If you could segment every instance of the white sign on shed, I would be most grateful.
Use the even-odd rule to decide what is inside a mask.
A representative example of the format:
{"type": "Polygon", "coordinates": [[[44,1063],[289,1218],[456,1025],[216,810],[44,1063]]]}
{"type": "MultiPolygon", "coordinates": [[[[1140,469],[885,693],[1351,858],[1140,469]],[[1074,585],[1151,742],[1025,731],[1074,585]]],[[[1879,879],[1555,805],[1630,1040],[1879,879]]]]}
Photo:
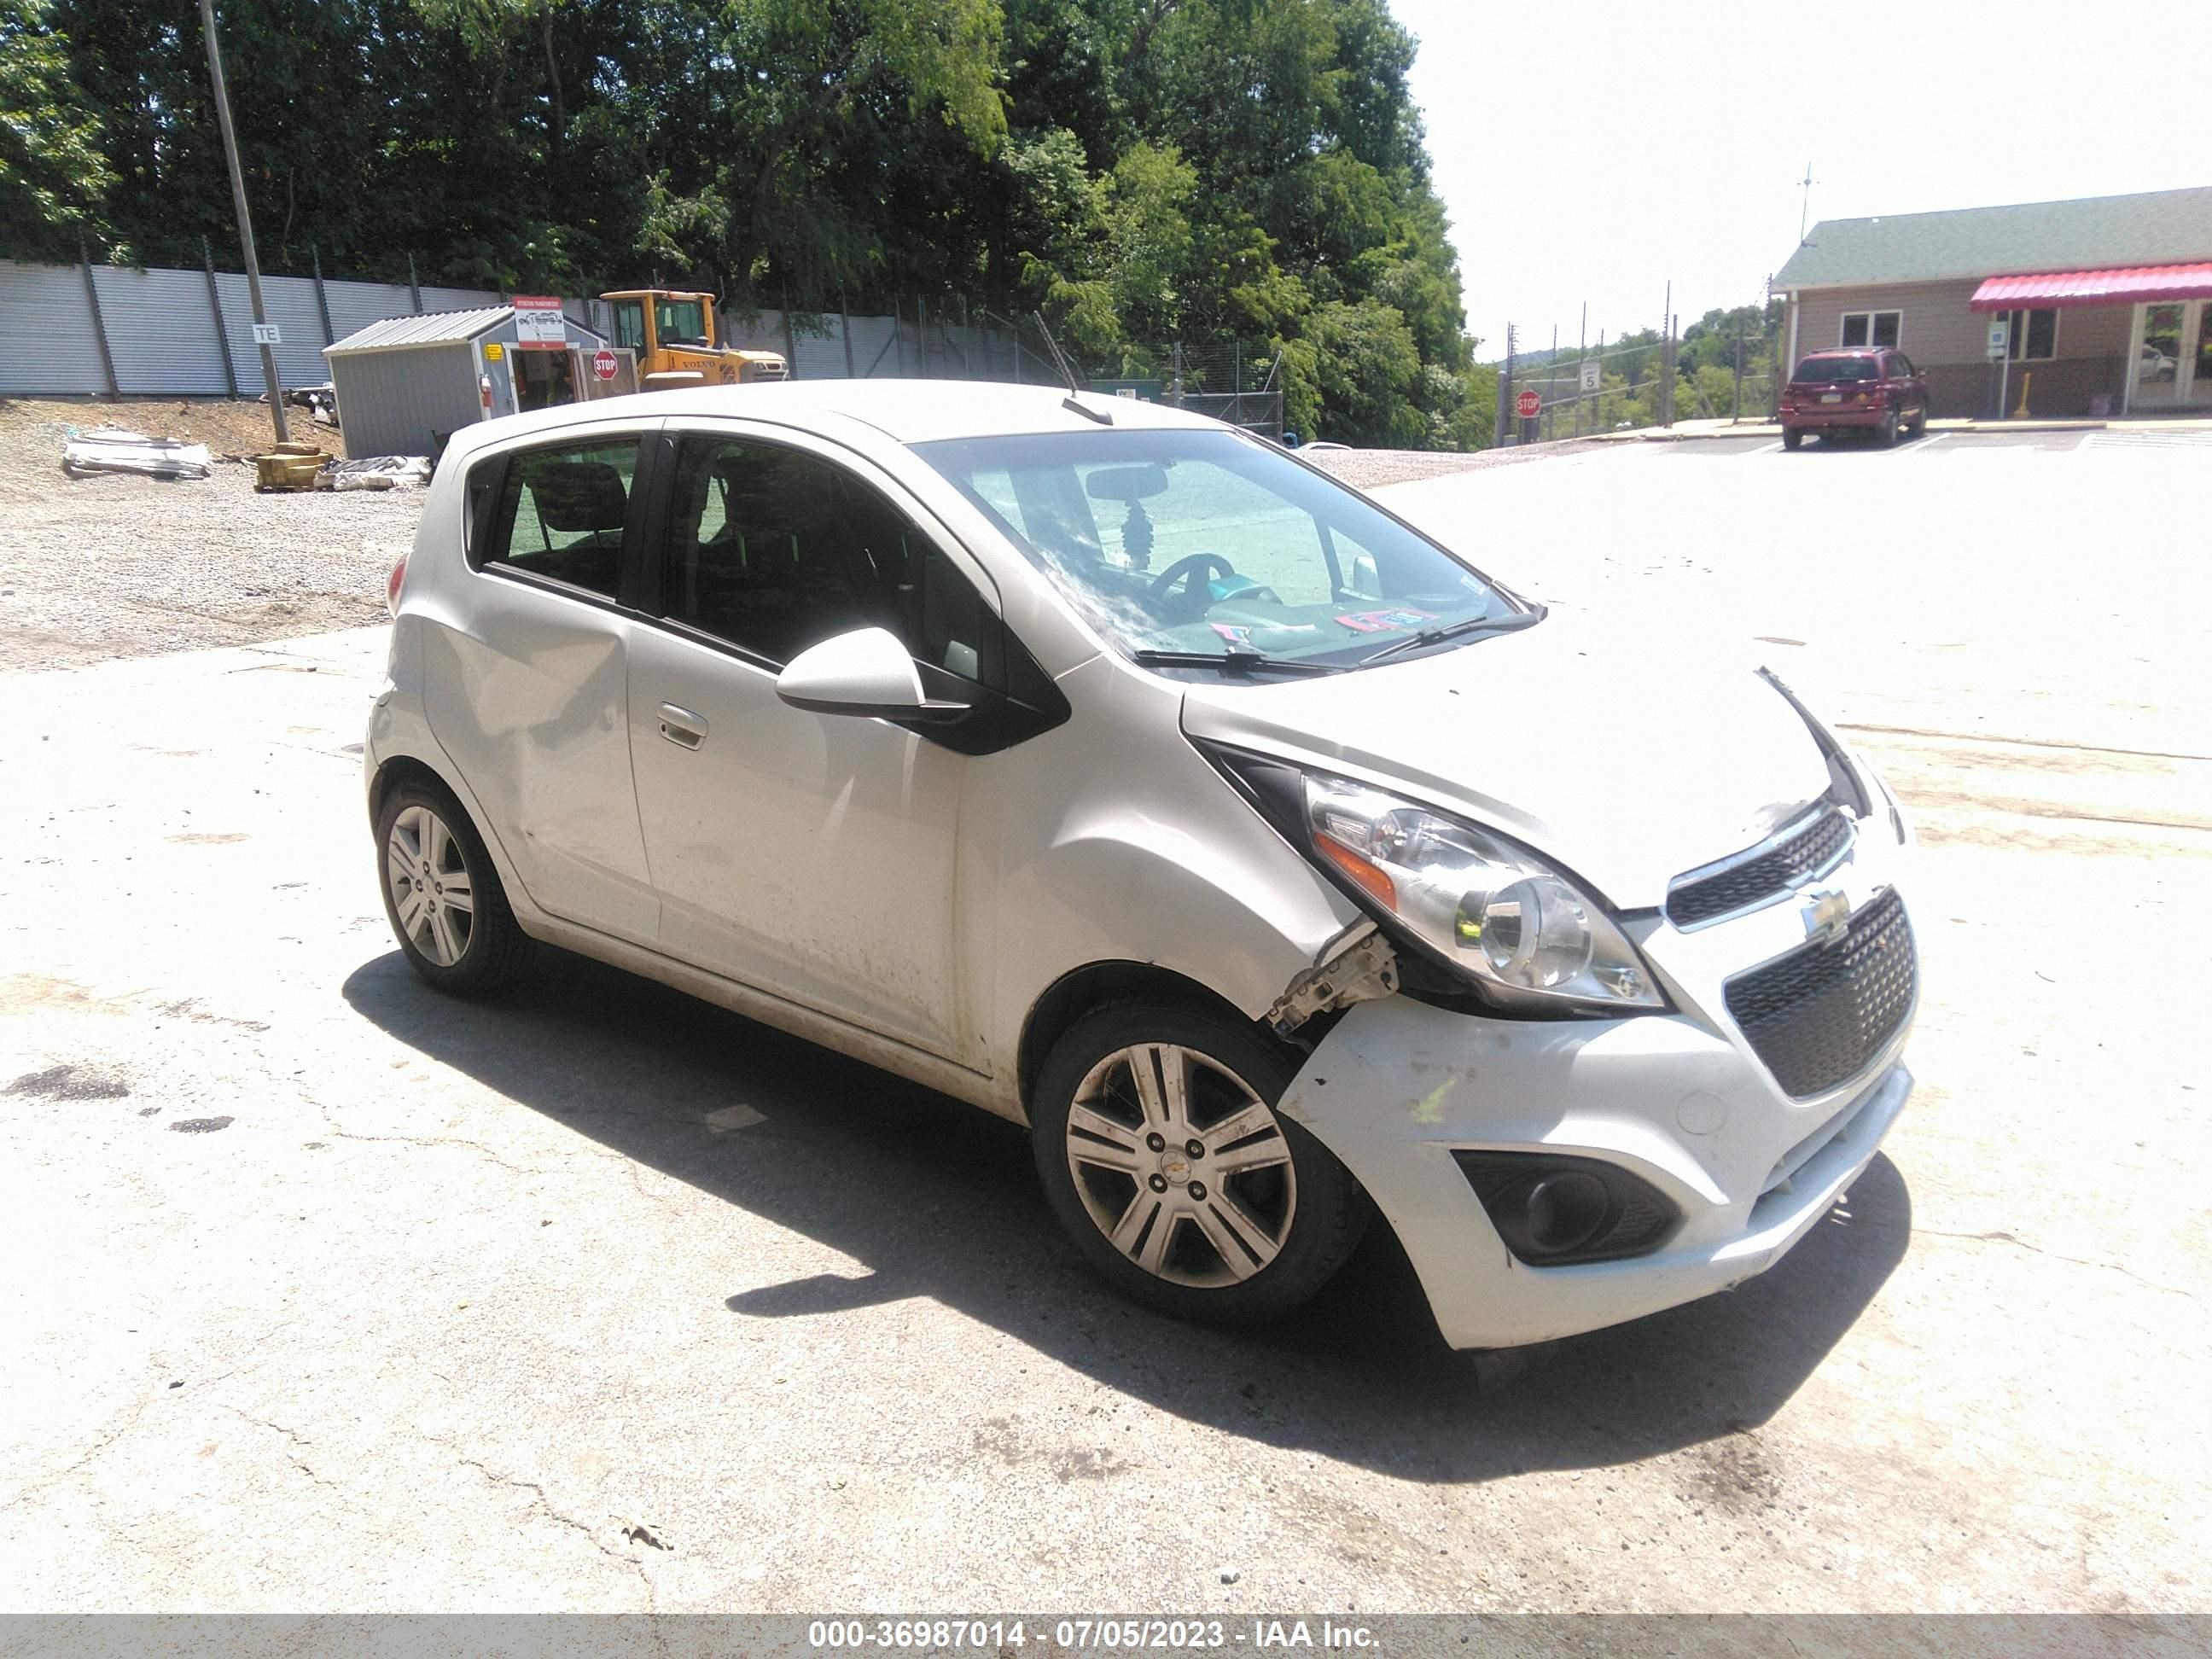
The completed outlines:
{"type": "Polygon", "coordinates": [[[516,325],[516,346],[524,349],[562,349],[567,345],[566,321],[557,297],[517,295],[513,303],[516,325]]]}

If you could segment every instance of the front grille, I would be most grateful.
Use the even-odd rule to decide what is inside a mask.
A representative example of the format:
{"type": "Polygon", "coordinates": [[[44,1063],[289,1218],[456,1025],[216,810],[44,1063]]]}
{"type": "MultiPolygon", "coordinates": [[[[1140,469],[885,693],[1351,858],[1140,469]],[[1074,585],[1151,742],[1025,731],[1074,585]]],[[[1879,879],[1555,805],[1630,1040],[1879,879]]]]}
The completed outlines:
{"type": "Polygon", "coordinates": [[[1837,942],[1812,941],[1724,986],[1726,1008],[1756,1054],[1786,1092],[1799,1098],[1834,1088],[1859,1073],[1899,1029],[1912,1005],[1916,991],[1916,952],[1911,927],[1901,899],[1890,889],[1860,910],[1837,942]]]}
{"type": "Polygon", "coordinates": [[[1666,900],[1665,915],[1676,927],[1687,928],[1778,898],[1832,866],[1850,845],[1853,831],[1849,817],[1830,804],[1763,851],[1709,873],[1677,878],[1666,900]]]}

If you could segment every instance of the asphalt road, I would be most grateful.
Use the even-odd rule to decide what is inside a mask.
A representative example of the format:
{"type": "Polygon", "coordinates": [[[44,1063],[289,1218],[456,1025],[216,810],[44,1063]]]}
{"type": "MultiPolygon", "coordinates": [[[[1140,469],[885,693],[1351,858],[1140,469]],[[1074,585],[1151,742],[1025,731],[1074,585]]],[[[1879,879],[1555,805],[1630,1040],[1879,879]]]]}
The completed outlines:
{"type": "Polygon", "coordinates": [[[1387,1240],[1310,1315],[1261,1336],[1180,1328],[1103,1293],[1054,1233],[1014,1128],[664,990],[558,957],[497,1004],[449,1004],[413,981],[384,930],[359,797],[357,742],[382,650],[376,629],[0,679],[0,1606],[13,1610],[2204,1610],[2212,1486],[2203,1393],[2208,1342],[2201,924],[2212,890],[2212,772],[2198,506],[2209,449],[1945,441],[1787,457],[1757,445],[1627,446],[1399,486],[1388,498],[1542,599],[1605,610],[1650,643],[1763,658],[1839,719],[1889,769],[1926,839],[1918,1094],[1881,1159],[1788,1260],[1738,1292],[1548,1349],[1502,1385],[1442,1351],[1387,1240]]]}

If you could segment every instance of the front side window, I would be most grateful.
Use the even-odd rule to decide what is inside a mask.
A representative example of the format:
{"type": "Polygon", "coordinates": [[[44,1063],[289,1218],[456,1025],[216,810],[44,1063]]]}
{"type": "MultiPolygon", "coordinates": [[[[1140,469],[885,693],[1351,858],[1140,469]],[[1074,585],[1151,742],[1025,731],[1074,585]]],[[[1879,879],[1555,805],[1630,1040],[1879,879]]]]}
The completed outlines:
{"type": "Polygon", "coordinates": [[[697,300],[664,300],[657,301],[657,331],[659,342],[663,346],[674,344],[706,345],[703,302],[697,300]]]}
{"type": "Polygon", "coordinates": [[[916,659],[994,689],[1003,684],[1000,627],[978,592],[933,542],[879,494],[842,468],[814,455],[750,440],[687,437],[681,450],[662,575],[664,614],[779,666],[814,644],[856,629],[881,625],[898,635],[916,659]]]}
{"type": "Polygon", "coordinates": [[[1901,312],[1895,310],[1846,313],[1842,315],[1838,346],[1844,347],[1895,348],[1899,343],[1901,330],[1901,312]]]}
{"type": "Polygon", "coordinates": [[[499,565],[553,580],[608,598],[617,597],[620,586],[623,530],[639,452],[639,440],[628,436],[521,452],[508,457],[501,495],[480,563],[499,565]]]}
{"type": "Polygon", "coordinates": [[[635,299],[612,301],[612,341],[617,347],[638,350],[646,349],[643,302],[635,299]]]}
{"type": "Polygon", "coordinates": [[[2007,349],[2008,357],[2014,362],[2049,361],[2055,358],[2058,315],[2057,308],[2014,309],[2008,313],[2007,349]]]}
{"type": "Polygon", "coordinates": [[[946,441],[915,446],[916,453],[968,496],[1106,639],[1125,653],[1156,650],[1219,656],[1234,650],[1347,667],[1394,641],[1467,621],[1514,613],[1518,608],[1480,574],[1358,496],[1264,443],[1225,431],[1107,429],[946,441]]]}

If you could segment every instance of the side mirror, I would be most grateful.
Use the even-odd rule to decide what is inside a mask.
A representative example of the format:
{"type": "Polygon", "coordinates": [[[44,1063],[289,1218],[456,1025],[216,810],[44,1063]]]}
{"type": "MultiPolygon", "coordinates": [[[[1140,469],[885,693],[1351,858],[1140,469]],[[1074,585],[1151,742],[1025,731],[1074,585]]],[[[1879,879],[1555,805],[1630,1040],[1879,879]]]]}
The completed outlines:
{"type": "Polygon", "coordinates": [[[887,629],[873,626],[836,636],[802,651],[779,674],[775,688],[779,698],[790,706],[817,713],[939,723],[958,720],[969,712],[966,703],[929,699],[924,692],[918,671],[904,644],[887,629]]]}

